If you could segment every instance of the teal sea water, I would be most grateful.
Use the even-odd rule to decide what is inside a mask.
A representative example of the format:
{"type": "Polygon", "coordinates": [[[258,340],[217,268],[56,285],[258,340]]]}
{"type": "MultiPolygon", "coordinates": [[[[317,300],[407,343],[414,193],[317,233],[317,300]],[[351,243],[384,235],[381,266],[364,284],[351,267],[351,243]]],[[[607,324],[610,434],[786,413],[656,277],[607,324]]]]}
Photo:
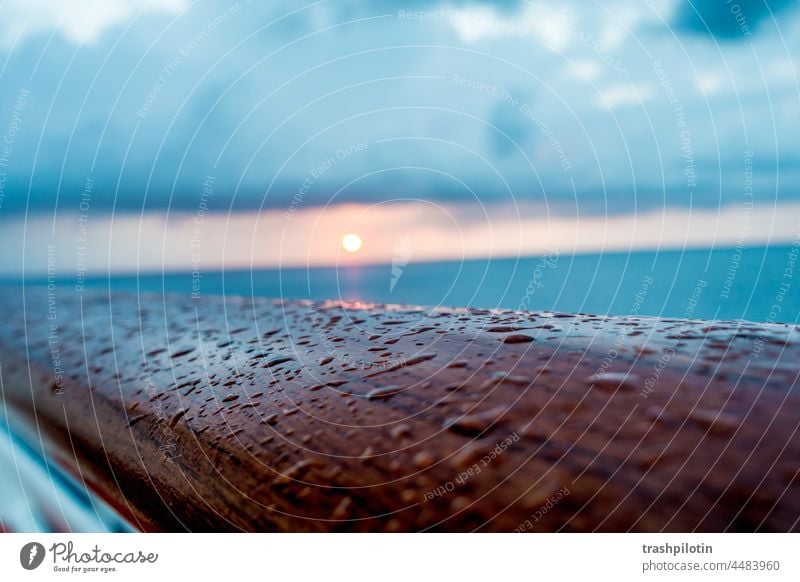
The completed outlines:
{"type": "Polygon", "coordinates": [[[800,319],[800,266],[797,262],[800,249],[798,245],[741,249],[733,248],[577,255],[552,254],[542,257],[420,263],[406,257],[391,264],[341,268],[246,270],[215,272],[152,274],[88,280],[88,286],[105,289],[146,292],[211,295],[238,295],[293,299],[340,299],[390,303],[522,309],[621,315],[642,315],[712,319],[744,319],[752,321],[794,323],[800,319]]]}

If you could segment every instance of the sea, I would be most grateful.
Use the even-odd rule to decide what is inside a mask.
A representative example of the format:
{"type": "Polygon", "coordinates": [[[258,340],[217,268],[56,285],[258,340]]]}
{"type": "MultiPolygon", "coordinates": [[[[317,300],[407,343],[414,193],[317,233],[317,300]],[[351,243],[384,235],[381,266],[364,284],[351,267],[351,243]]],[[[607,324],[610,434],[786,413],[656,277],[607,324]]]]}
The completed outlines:
{"type": "Polygon", "coordinates": [[[340,300],[432,306],[495,308],[626,316],[652,316],[714,320],[743,320],[778,323],[797,323],[800,316],[800,244],[786,246],[748,247],[561,255],[555,251],[543,256],[436,262],[416,262],[405,257],[383,265],[307,268],[251,269],[144,274],[88,279],[87,287],[145,293],[172,293],[185,296],[228,295],[291,299],[340,300]]]}

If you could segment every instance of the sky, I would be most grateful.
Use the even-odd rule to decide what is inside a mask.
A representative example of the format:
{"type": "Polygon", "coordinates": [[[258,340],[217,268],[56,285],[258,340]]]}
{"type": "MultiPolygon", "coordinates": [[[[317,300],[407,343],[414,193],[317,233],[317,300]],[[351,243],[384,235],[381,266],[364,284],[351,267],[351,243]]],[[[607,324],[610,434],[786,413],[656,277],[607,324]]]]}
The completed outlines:
{"type": "Polygon", "coordinates": [[[415,256],[423,259],[519,255],[556,247],[566,252],[735,244],[745,233],[749,242],[785,242],[797,235],[800,198],[800,93],[794,61],[800,53],[800,14],[794,1],[579,0],[530,2],[426,1],[213,2],[121,0],[29,1],[7,0],[0,3],[0,240],[0,274],[40,273],[47,269],[47,244],[57,244],[64,261],[74,263],[85,246],[93,270],[187,269],[199,251],[205,266],[333,264],[342,258],[338,241],[348,229],[364,233],[363,253],[344,259],[386,263],[403,237],[415,234],[415,256]]]}

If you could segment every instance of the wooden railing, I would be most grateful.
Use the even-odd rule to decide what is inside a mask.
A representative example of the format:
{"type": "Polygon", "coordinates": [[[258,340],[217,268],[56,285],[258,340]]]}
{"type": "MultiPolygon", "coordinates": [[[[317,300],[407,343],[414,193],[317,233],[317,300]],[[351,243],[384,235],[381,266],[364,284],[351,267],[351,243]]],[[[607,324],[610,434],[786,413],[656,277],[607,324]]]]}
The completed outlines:
{"type": "Polygon", "coordinates": [[[52,455],[142,530],[355,531],[791,531],[800,529],[800,400],[797,390],[800,367],[800,331],[790,326],[458,309],[433,309],[362,304],[289,302],[232,298],[79,293],[40,288],[2,290],[0,336],[3,396],[19,420],[38,430],[52,455]]]}

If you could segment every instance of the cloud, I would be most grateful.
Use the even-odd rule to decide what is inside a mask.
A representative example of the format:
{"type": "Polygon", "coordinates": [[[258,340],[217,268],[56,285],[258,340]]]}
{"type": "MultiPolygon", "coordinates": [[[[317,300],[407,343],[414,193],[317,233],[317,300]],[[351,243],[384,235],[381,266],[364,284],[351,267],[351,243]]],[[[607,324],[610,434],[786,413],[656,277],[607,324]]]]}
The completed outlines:
{"type": "Polygon", "coordinates": [[[678,2],[673,19],[673,24],[677,30],[707,35],[722,39],[740,39],[752,35],[762,23],[773,18],[779,13],[797,5],[796,0],[687,0],[678,2]]]}
{"type": "MultiPolygon", "coordinates": [[[[535,129],[533,124],[523,122],[519,103],[514,102],[510,103],[505,101],[495,105],[489,113],[487,121],[491,125],[487,129],[489,141],[497,156],[504,157],[514,152],[519,148],[524,151],[527,142],[535,129]]],[[[525,95],[525,91],[517,91],[513,93],[521,96],[525,95]]]]}
{"type": "Polygon", "coordinates": [[[29,22],[20,2],[9,3],[11,17],[0,24],[26,40],[5,49],[0,77],[0,141],[15,127],[0,185],[0,213],[76,211],[88,178],[93,179],[92,211],[195,210],[207,176],[215,177],[215,194],[207,203],[212,210],[288,208],[299,196],[302,208],[346,202],[380,202],[413,197],[444,202],[505,203],[511,198],[596,212],[620,212],[668,205],[709,205],[740,201],[744,150],[755,150],[754,163],[774,170],[757,173],[757,196],[766,201],[800,196],[800,175],[789,162],[777,164],[779,152],[800,149],[794,66],[800,54],[797,20],[782,12],[783,38],[765,34],[754,35],[751,43],[720,43],[685,35],[665,35],[650,4],[614,0],[601,6],[576,0],[536,8],[508,1],[499,10],[490,2],[412,2],[404,7],[485,15],[492,32],[464,37],[450,20],[402,20],[393,2],[326,2],[303,6],[288,0],[267,3],[199,2],[187,6],[174,0],[165,3],[113,2],[106,18],[80,23],[55,4],[47,2],[56,17],[33,11],[29,22]],[[689,130],[697,177],[691,192],[686,182],[682,130],[689,130]],[[576,17],[543,37],[537,10],[576,17]],[[652,66],[656,59],[673,90],[668,94],[652,66]],[[27,109],[16,112],[16,97],[28,89],[27,109]],[[339,159],[337,154],[358,143],[365,149],[339,159]],[[521,145],[522,153],[490,125],[494,125],[521,145]],[[675,109],[679,104],[687,127],[679,127],[675,109]],[[498,29],[497,24],[516,24],[522,29],[498,29]]]}
{"type": "Polygon", "coordinates": [[[444,18],[457,33],[462,42],[469,44],[490,39],[508,39],[516,37],[540,43],[549,50],[560,52],[567,48],[571,40],[569,15],[563,10],[558,10],[558,5],[521,4],[519,8],[513,11],[499,11],[496,6],[479,4],[445,12],[444,18]]]}
{"type": "Polygon", "coordinates": [[[618,83],[601,90],[598,95],[597,102],[598,106],[610,109],[627,106],[631,106],[640,105],[651,98],[655,94],[655,90],[651,85],[643,84],[635,85],[628,83],[618,83]]]}
{"type": "Polygon", "coordinates": [[[186,8],[189,0],[160,0],[156,2],[149,0],[71,0],[67,2],[59,0],[7,0],[2,4],[3,13],[0,23],[0,45],[6,48],[23,43],[30,37],[57,33],[73,44],[95,43],[111,27],[124,23],[146,12],[176,13],[186,8]]]}

